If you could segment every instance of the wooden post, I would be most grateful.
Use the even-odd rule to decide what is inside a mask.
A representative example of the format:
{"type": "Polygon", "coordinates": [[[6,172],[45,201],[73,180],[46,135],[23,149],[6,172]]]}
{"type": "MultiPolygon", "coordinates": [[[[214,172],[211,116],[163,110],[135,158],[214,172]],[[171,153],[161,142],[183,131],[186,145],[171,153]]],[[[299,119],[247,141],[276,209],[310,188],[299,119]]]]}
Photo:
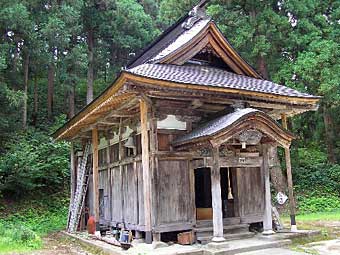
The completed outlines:
{"type": "Polygon", "coordinates": [[[98,131],[96,127],[92,129],[92,139],[93,159],[93,201],[94,215],[96,223],[96,231],[99,231],[99,192],[98,188],[99,183],[98,166],[98,131]]]}
{"type": "Polygon", "coordinates": [[[110,139],[108,134],[106,134],[107,144],[108,146],[106,150],[106,162],[108,174],[109,189],[108,193],[109,191],[108,197],[109,201],[109,205],[110,221],[112,220],[112,183],[111,170],[109,166],[111,162],[110,157],[111,152],[110,143],[110,139]]]}
{"type": "Polygon", "coordinates": [[[262,151],[263,161],[262,166],[263,170],[262,172],[264,176],[264,180],[265,194],[264,199],[265,197],[265,207],[263,223],[263,230],[264,228],[263,234],[265,235],[269,235],[275,233],[272,229],[272,208],[271,201],[270,182],[269,161],[269,152],[268,147],[270,147],[266,144],[262,144],[262,151]]]}
{"type": "Polygon", "coordinates": [[[145,239],[146,243],[152,243],[152,235],[151,230],[152,232],[151,219],[151,181],[149,155],[149,147],[148,124],[148,106],[146,101],[140,98],[140,108],[141,130],[141,138],[142,156],[143,178],[144,201],[145,231],[145,239]]]}
{"type": "MultiPolygon", "coordinates": [[[[291,232],[292,231],[297,231],[297,228],[295,216],[295,202],[293,190],[292,170],[291,167],[290,148],[288,147],[284,147],[285,152],[285,156],[286,168],[287,176],[288,192],[290,208],[291,232]]],[[[286,114],[281,114],[282,124],[282,125],[287,131],[287,118],[286,114]]]]}
{"type": "Polygon", "coordinates": [[[212,241],[216,242],[220,242],[225,240],[223,236],[223,223],[222,204],[221,193],[220,176],[219,153],[219,147],[214,147],[212,150],[213,164],[211,170],[211,186],[212,198],[213,220],[213,237],[212,241]]]}
{"type": "Polygon", "coordinates": [[[76,175],[77,167],[75,165],[75,159],[74,148],[74,144],[75,143],[71,142],[70,149],[70,179],[71,185],[70,189],[71,195],[70,200],[71,198],[71,204],[73,203],[74,195],[75,195],[76,183],[76,175]]]}
{"type": "Polygon", "coordinates": [[[196,200],[195,193],[195,170],[193,166],[192,160],[194,159],[190,158],[188,162],[189,176],[190,186],[191,202],[192,218],[192,222],[193,226],[196,225],[196,209],[195,198],[196,200]]]}

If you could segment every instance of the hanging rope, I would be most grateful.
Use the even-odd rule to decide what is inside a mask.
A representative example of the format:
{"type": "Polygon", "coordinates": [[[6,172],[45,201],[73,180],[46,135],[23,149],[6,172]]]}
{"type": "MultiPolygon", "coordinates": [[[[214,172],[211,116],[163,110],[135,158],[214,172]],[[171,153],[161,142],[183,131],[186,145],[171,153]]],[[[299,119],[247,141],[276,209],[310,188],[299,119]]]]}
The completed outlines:
{"type": "Polygon", "coordinates": [[[230,171],[229,173],[230,169],[228,168],[227,168],[228,184],[228,200],[232,200],[234,199],[232,193],[232,189],[230,179],[230,171]]]}

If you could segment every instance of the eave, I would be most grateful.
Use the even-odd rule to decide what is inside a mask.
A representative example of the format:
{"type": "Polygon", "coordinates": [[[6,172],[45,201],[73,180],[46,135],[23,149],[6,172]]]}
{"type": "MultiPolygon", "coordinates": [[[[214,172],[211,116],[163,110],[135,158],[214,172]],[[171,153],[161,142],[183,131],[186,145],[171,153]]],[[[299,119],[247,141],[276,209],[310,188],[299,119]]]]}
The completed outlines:
{"type": "Polygon", "coordinates": [[[108,112],[115,109],[124,102],[138,96],[136,92],[127,90],[122,92],[122,88],[127,82],[132,83],[138,86],[143,86],[143,84],[156,86],[166,88],[173,88],[196,91],[217,92],[217,93],[232,94],[242,98],[243,96],[261,98],[267,100],[284,102],[288,104],[311,105],[311,111],[313,106],[316,107],[320,97],[310,98],[305,98],[285,96],[237,89],[225,88],[209,86],[203,86],[192,84],[186,84],[149,78],[136,75],[123,71],[113,84],[109,87],[98,97],[53,134],[54,139],[58,140],[65,139],[72,139],[83,128],[95,124],[98,119],[108,112]]]}

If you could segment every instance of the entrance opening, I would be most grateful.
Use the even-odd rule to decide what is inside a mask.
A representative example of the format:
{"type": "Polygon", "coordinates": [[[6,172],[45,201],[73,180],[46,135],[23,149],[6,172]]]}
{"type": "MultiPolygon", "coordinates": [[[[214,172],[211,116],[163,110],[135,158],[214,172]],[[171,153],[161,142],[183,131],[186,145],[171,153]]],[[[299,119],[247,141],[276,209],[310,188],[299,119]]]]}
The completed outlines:
{"type": "Polygon", "coordinates": [[[200,169],[195,169],[195,196],[196,214],[196,218],[199,220],[207,220],[212,219],[212,208],[211,187],[211,175],[210,168],[198,168],[200,169]]]}
{"type": "MultiPolygon", "coordinates": [[[[210,168],[199,168],[195,170],[195,194],[196,216],[197,220],[211,220],[213,215],[212,214],[212,209],[211,186],[211,173],[210,168]]],[[[234,180],[232,172],[230,168],[220,168],[221,180],[221,196],[222,202],[223,218],[235,217],[234,192],[233,186],[234,180]]]]}

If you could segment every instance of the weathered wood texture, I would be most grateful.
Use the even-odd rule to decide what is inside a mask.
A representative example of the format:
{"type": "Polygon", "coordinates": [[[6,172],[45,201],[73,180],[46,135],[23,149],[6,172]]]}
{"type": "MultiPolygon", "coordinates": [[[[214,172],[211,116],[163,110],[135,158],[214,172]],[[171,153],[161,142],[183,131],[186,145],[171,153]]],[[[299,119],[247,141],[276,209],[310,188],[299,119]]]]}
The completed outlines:
{"type": "Polygon", "coordinates": [[[122,184],[122,188],[123,210],[123,218],[125,223],[129,224],[133,224],[137,225],[138,223],[138,207],[137,198],[138,200],[137,191],[137,173],[134,169],[133,164],[128,164],[130,165],[125,165],[123,168],[122,184]]]}
{"type": "Polygon", "coordinates": [[[269,161],[269,149],[267,144],[263,144],[262,147],[263,162],[262,173],[264,177],[265,196],[264,197],[265,207],[264,212],[263,227],[264,231],[272,231],[272,210],[271,199],[270,182],[269,161]]]}
{"type": "Polygon", "coordinates": [[[76,188],[76,173],[77,169],[75,157],[74,144],[75,143],[71,142],[70,149],[70,188],[71,186],[70,193],[71,193],[70,196],[71,203],[73,203],[74,196],[76,188]]]}
{"type": "Polygon", "coordinates": [[[100,221],[106,224],[110,222],[111,220],[111,216],[110,199],[110,185],[109,172],[108,170],[104,170],[99,172],[99,187],[98,185],[99,190],[102,190],[102,193],[99,194],[103,196],[99,198],[100,205],[99,203],[100,215],[100,221]]]}
{"type": "Polygon", "coordinates": [[[152,208],[151,201],[152,201],[151,196],[152,183],[151,182],[150,163],[149,150],[149,145],[148,122],[148,103],[144,100],[140,100],[140,108],[141,130],[141,134],[142,154],[143,176],[144,203],[145,230],[149,232],[152,230],[152,221],[151,212],[152,208]]]}
{"type": "Polygon", "coordinates": [[[112,193],[111,196],[112,196],[111,221],[114,223],[119,223],[123,222],[123,214],[122,210],[123,206],[122,187],[122,171],[120,171],[120,167],[115,167],[110,170],[111,172],[112,193]]]}
{"type": "MultiPolygon", "coordinates": [[[[292,171],[291,164],[290,150],[288,146],[284,148],[285,152],[286,169],[287,175],[287,180],[289,196],[290,213],[291,221],[291,225],[294,226],[296,225],[295,214],[295,201],[293,187],[292,171]]],[[[282,119],[282,124],[285,130],[286,129],[287,130],[288,129],[287,122],[287,117],[286,113],[281,115],[282,119]]]]}
{"type": "Polygon", "coordinates": [[[92,158],[93,182],[93,200],[94,214],[96,222],[99,222],[99,196],[98,187],[99,183],[98,168],[98,131],[95,127],[92,131],[92,149],[93,151],[92,158]]]}
{"type": "Polygon", "coordinates": [[[264,200],[263,202],[264,194],[264,187],[263,178],[261,174],[260,168],[250,167],[243,168],[237,168],[236,172],[237,174],[237,181],[239,210],[241,221],[247,223],[259,221],[259,222],[263,220],[264,206],[264,200]]]}
{"type": "Polygon", "coordinates": [[[223,221],[222,208],[221,187],[220,178],[219,151],[219,147],[217,147],[212,149],[213,159],[213,165],[211,169],[211,191],[212,197],[213,219],[213,234],[214,238],[223,238],[223,221]]]}
{"type": "Polygon", "coordinates": [[[160,160],[158,164],[158,170],[154,177],[155,179],[155,190],[154,194],[156,197],[157,205],[155,205],[157,209],[157,213],[155,221],[155,225],[161,226],[164,225],[172,225],[174,230],[181,230],[185,226],[181,223],[189,223],[190,226],[194,220],[192,210],[192,202],[194,201],[194,197],[191,191],[190,182],[190,174],[187,160],[160,160]]]}

